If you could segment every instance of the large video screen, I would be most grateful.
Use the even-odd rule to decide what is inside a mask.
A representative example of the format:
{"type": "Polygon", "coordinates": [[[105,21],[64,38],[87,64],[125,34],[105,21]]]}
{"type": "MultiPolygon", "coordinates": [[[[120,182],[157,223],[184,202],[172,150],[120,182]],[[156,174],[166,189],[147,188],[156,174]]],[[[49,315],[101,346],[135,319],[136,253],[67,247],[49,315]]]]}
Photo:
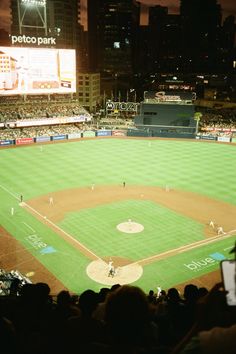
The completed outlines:
{"type": "Polygon", "coordinates": [[[75,50],[69,49],[28,48],[12,47],[0,47],[0,95],[33,94],[68,93],[76,92],[76,69],[75,50]]]}

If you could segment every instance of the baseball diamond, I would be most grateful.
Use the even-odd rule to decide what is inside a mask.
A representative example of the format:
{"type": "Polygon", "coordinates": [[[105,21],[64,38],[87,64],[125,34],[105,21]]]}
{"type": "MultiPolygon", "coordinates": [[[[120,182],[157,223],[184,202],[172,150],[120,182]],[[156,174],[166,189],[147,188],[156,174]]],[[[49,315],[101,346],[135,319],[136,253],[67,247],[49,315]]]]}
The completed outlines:
{"type": "Polygon", "coordinates": [[[132,283],[141,287],[146,291],[159,285],[163,288],[174,286],[183,287],[186,282],[193,282],[202,286],[210,286],[220,279],[219,261],[229,257],[229,251],[235,242],[236,228],[235,218],[236,208],[234,184],[235,146],[231,145],[182,140],[152,139],[151,148],[146,139],[122,138],[103,138],[74,141],[66,143],[46,144],[42,152],[38,146],[29,146],[18,149],[5,149],[0,151],[0,162],[5,172],[0,179],[0,187],[2,226],[0,233],[0,268],[16,268],[28,275],[35,281],[49,282],[53,292],[59,292],[63,287],[78,294],[88,287],[97,290],[104,286],[132,283]],[[114,273],[112,277],[108,276],[109,259],[114,263],[114,273]],[[225,234],[217,235],[217,227],[222,227],[225,234]],[[22,194],[24,201],[20,203],[19,199],[22,194]],[[14,207],[14,216],[10,211],[14,207]],[[125,189],[123,185],[124,179],[126,183],[125,189]]]}

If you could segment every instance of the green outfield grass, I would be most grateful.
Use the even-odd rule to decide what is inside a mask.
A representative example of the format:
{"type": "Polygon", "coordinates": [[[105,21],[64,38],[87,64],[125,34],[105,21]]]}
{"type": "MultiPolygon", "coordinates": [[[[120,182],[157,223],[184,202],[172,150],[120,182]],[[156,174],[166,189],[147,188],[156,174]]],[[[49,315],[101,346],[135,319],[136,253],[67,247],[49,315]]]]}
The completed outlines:
{"type": "MultiPolygon", "coordinates": [[[[235,205],[236,199],[235,177],[236,173],[236,147],[232,145],[188,141],[152,140],[150,145],[146,139],[109,139],[103,138],[45,145],[42,150],[36,145],[17,148],[0,150],[0,210],[1,224],[18,240],[43,264],[72,291],[79,293],[88,287],[98,291],[102,286],[87,277],[85,269],[91,261],[19,205],[18,197],[22,194],[26,200],[55,191],[94,185],[121,185],[124,180],[127,185],[160,186],[168,185],[174,188],[197,193],[235,205]],[[37,240],[46,244],[44,249],[37,247],[37,240]],[[16,214],[12,217],[10,211],[13,206],[16,214]]],[[[203,225],[148,200],[130,200],[121,202],[114,202],[94,208],[90,208],[67,214],[65,218],[58,225],[76,239],[100,257],[117,256],[131,259],[135,261],[204,239],[203,232],[203,225]],[[144,225],[144,231],[139,234],[123,234],[116,229],[116,225],[130,218],[144,225]]],[[[202,246],[151,264],[144,266],[143,276],[135,283],[147,291],[159,284],[164,288],[189,280],[219,268],[219,262],[223,257],[228,257],[235,240],[235,236],[208,245],[202,246]]]]}

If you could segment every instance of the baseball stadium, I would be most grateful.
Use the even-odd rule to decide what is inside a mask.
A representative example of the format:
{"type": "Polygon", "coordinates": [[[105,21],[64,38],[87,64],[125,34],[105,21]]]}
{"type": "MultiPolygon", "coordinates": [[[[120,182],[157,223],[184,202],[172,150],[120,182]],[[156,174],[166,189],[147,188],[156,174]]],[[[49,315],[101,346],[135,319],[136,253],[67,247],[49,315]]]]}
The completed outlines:
{"type": "MultiPolygon", "coordinates": [[[[187,81],[171,80],[168,87],[151,85],[143,94],[143,100],[137,100],[136,88],[124,86],[124,92],[119,91],[119,81],[116,74],[110,96],[100,93],[100,73],[79,72],[82,56],[73,37],[77,30],[78,14],[78,4],[66,5],[64,13],[59,2],[29,1],[13,1],[11,6],[12,32],[0,47],[0,245],[0,276],[1,292],[7,295],[12,280],[15,276],[29,283],[43,282],[49,284],[53,295],[64,289],[79,295],[86,289],[98,290],[118,284],[131,284],[142,288],[146,293],[151,289],[168,289],[174,286],[181,290],[189,283],[209,288],[221,279],[220,262],[231,257],[236,238],[236,198],[235,183],[236,149],[235,145],[236,123],[235,107],[228,102],[218,107],[196,103],[196,96],[187,81]],[[55,6],[55,19],[62,13],[61,24],[49,31],[49,22],[55,6]]],[[[115,42],[117,50],[120,43],[115,42]]]]}
{"type": "Polygon", "coordinates": [[[8,30],[0,28],[0,346],[2,354],[45,354],[58,353],[109,354],[140,354],[235,353],[236,323],[236,267],[236,114],[235,63],[233,59],[233,16],[228,16],[221,25],[221,6],[215,1],[196,2],[180,0],[180,14],[168,13],[168,6],[131,0],[2,0],[0,20],[8,21],[8,30]],[[82,23],[82,15],[86,15],[86,27],[82,23]],[[142,26],[142,15],[149,21],[142,26]]]}

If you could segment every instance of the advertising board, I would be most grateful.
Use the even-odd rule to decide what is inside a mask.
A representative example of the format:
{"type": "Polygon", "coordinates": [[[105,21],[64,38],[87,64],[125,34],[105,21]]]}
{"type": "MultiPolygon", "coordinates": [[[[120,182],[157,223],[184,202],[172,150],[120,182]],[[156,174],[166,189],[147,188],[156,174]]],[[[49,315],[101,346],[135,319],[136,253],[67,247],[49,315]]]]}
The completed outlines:
{"type": "Polygon", "coordinates": [[[24,47],[0,47],[0,95],[33,94],[66,93],[71,93],[76,92],[76,71],[75,50],[71,49],[30,48],[24,47]]]}
{"type": "Polygon", "coordinates": [[[18,138],[20,139],[16,139],[15,142],[16,145],[23,145],[30,144],[34,143],[34,138],[18,138]]]}
{"type": "Polygon", "coordinates": [[[113,136],[126,136],[127,135],[127,131],[123,130],[113,130],[112,133],[113,136]]]}
{"type": "Polygon", "coordinates": [[[97,136],[111,136],[112,135],[112,131],[110,130],[98,130],[97,132],[97,136]]]}
{"type": "Polygon", "coordinates": [[[68,134],[67,138],[68,136],[68,139],[76,139],[81,138],[81,133],[71,133],[73,134],[68,134]]]}
{"type": "Polygon", "coordinates": [[[83,137],[95,137],[95,132],[93,131],[84,131],[83,133],[83,137]]]}
{"type": "Polygon", "coordinates": [[[54,140],[62,140],[67,139],[67,135],[55,135],[57,136],[52,136],[51,139],[54,140]]]}
{"type": "Polygon", "coordinates": [[[217,136],[217,141],[222,142],[226,142],[230,143],[231,139],[230,137],[224,136],[219,136],[218,138],[217,136]]]}
{"type": "Polygon", "coordinates": [[[50,141],[50,137],[48,136],[39,136],[35,138],[35,141],[36,143],[41,142],[46,142],[50,141]]]}
{"type": "Polygon", "coordinates": [[[6,146],[13,145],[14,144],[14,140],[0,140],[0,146],[6,146]]]}

